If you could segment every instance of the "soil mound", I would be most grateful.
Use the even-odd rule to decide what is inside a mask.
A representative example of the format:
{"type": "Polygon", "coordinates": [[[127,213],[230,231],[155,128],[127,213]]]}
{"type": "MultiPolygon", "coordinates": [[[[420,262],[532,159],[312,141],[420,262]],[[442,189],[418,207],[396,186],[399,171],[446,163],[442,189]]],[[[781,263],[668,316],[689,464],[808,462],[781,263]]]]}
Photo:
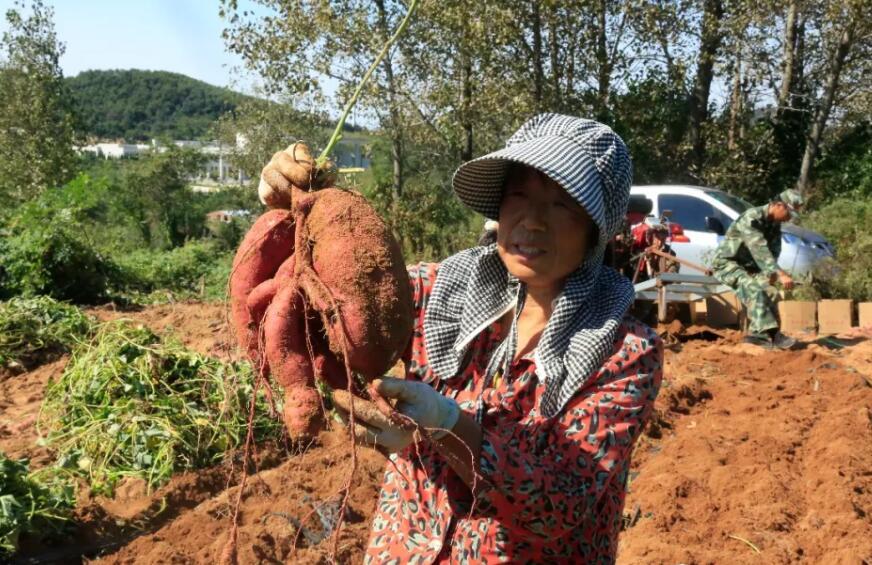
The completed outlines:
{"type": "Polygon", "coordinates": [[[857,368],[872,359],[872,341],[833,352],[815,344],[801,351],[760,353],[736,344],[695,342],[686,344],[678,354],[667,354],[667,376],[659,398],[657,419],[636,451],[633,477],[627,501],[628,514],[636,522],[622,535],[618,563],[709,563],[750,562],[756,558],[768,563],[859,563],[872,558],[872,525],[870,521],[872,478],[872,380],[857,368]]]}

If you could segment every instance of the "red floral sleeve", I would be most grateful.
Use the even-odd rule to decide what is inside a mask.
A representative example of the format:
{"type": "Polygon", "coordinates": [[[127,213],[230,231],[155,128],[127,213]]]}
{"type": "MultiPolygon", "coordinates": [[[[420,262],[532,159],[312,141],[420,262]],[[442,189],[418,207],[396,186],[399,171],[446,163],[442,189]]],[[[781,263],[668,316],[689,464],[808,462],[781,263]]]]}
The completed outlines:
{"type": "Polygon", "coordinates": [[[604,366],[564,409],[559,421],[549,425],[517,422],[513,425],[483,428],[481,467],[486,489],[477,497],[475,513],[495,518],[506,527],[542,537],[558,538],[596,517],[591,515],[618,473],[628,473],[630,451],[651,413],[662,376],[662,342],[651,330],[639,323],[630,327],[621,345],[604,366]]]}

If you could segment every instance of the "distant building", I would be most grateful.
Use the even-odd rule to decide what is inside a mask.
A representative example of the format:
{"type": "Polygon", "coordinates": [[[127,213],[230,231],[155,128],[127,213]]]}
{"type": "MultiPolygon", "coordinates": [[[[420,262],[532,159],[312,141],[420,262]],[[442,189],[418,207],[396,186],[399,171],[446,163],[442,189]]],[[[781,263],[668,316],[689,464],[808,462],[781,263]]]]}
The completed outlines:
{"type": "Polygon", "coordinates": [[[85,153],[91,153],[99,157],[107,159],[116,159],[137,156],[141,154],[152,150],[154,146],[147,144],[129,144],[116,142],[114,143],[100,143],[83,146],[79,150],[85,153]]]}
{"type": "MultiPolygon", "coordinates": [[[[213,141],[207,142],[196,140],[175,140],[171,142],[178,147],[197,150],[207,157],[201,170],[191,179],[191,189],[197,192],[210,192],[220,190],[227,186],[241,186],[252,180],[240,169],[233,167],[227,159],[232,147],[213,141]]],[[[334,162],[338,168],[357,168],[368,169],[371,165],[367,147],[369,141],[368,137],[353,133],[349,133],[336,145],[333,156],[334,162]]],[[[162,152],[166,150],[154,138],[150,144],[129,144],[121,142],[104,142],[82,146],[78,150],[83,153],[91,153],[101,158],[110,159],[132,158],[154,151],[162,152]]],[[[236,134],[236,149],[243,149],[248,142],[247,138],[242,134],[236,134]]]]}
{"type": "Polygon", "coordinates": [[[211,224],[226,223],[231,223],[234,219],[250,217],[252,213],[247,210],[217,210],[206,214],[206,221],[211,224]]]}

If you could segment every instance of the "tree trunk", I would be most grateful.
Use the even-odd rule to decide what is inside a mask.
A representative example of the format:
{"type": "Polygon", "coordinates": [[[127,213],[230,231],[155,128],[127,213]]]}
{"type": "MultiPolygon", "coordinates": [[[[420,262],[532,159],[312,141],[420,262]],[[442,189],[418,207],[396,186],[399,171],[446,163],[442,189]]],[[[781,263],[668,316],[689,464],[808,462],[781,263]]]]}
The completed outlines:
{"type": "Polygon", "coordinates": [[[598,66],[597,75],[597,82],[598,88],[597,95],[598,115],[604,116],[608,108],[610,88],[611,68],[611,63],[609,59],[607,47],[607,32],[606,28],[607,18],[607,0],[599,0],[598,5],[599,11],[597,15],[598,22],[596,50],[596,57],[598,66]]]}
{"type": "Polygon", "coordinates": [[[540,11],[539,0],[532,0],[532,22],[533,44],[534,87],[534,101],[536,110],[541,111],[543,104],[543,91],[544,73],[543,68],[542,45],[541,15],[540,11]]]}
{"type": "MultiPolygon", "coordinates": [[[[382,66],[387,84],[388,95],[389,117],[388,129],[391,140],[391,155],[393,167],[393,193],[394,199],[402,198],[404,181],[403,160],[403,142],[400,119],[400,114],[397,102],[397,93],[392,64],[390,56],[383,58],[382,66]]],[[[375,0],[378,13],[378,26],[382,42],[386,42],[390,36],[390,31],[388,27],[388,18],[383,0],[375,0]]]]}
{"type": "Polygon", "coordinates": [[[550,7],[549,15],[550,64],[551,80],[551,99],[550,110],[557,111],[561,110],[563,106],[561,96],[560,82],[562,69],[559,60],[560,45],[558,35],[558,18],[556,5],[550,7]]]}
{"type": "Polygon", "coordinates": [[[460,155],[460,159],[464,162],[472,159],[474,150],[473,141],[473,122],[470,110],[471,106],[473,91],[472,82],[472,70],[471,59],[466,47],[462,45],[460,55],[461,77],[461,121],[463,133],[463,138],[460,155]]]}
{"type": "Polygon", "coordinates": [[[821,139],[832,108],[832,104],[839,86],[840,75],[846,58],[854,42],[854,35],[857,18],[851,17],[847,24],[832,55],[829,67],[829,72],[820,105],[817,109],[810,133],[807,140],[800,171],[800,175],[797,184],[798,189],[802,194],[807,191],[811,178],[814,161],[817,155],[821,139]]]}
{"type": "Polygon", "coordinates": [[[737,145],[737,133],[739,129],[739,124],[743,110],[744,94],[742,86],[742,47],[741,42],[737,42],[733,70],[732,85],[729,109],[728,148],[731,151],[735,150],[737,145]]]}
{"type": "Polygon", "coordinates": [[[793,89],[794,81],[794,72],[796,68],[797,36],[799,19],[798,18],[798,0],[792,0],[789,5],[785,28],[782,73],[782,79],[777,100],[777,111],[779,115],[788,107],[791,105],[791,93],[793,89]]]}
{"type": "Polygon", "coordinates": [[[689,102],[688,139],[692,148],[692,164],[697,176],[701,176],[705,158],[705,141],[702,131],[703,126],[708,119],[708,104],[715,60],[722,40],[722,34],[720,28],[720,21],[724,14],[723,4],[722,0],[705,0],[701,29],[701,41],[695,81],[689,102]]]}

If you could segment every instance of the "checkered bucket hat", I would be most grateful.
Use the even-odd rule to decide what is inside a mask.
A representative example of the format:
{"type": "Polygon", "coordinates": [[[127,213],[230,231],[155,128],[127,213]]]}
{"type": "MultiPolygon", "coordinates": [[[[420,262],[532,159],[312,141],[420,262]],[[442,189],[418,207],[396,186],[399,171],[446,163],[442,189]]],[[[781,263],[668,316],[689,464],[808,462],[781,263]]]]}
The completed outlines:
{"type": "Polygon", "coordinates": [[[620,227],[626,212],[632,175],[632,164],[625,144],[611,128],[596,121],[551,113],[544,113],[531,118],[509,139],[505,148],[468,162],[459,168],[453,178],[454,189],[460,200],[473,210],[493,219],[497,219],[507,170],[511,163],[520,163],[541,171],[559,184],[582,205],[599,228],[602,247],[620,227]]]}

